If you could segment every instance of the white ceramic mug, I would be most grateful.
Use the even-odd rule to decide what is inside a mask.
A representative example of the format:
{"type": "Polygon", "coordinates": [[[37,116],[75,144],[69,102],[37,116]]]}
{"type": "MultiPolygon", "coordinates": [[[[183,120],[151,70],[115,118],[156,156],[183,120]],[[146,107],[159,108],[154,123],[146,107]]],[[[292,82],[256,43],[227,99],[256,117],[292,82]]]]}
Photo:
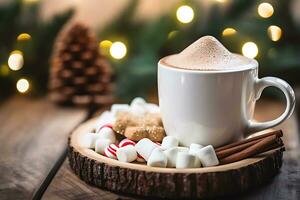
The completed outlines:
{"type": "Polygon", "coordinates": [[[211,144],[216,147],[239,139],[247,134],[276,126],[285,120],[292,114],[295,104],[295,98],[294,93],[290,85],[286,82],[278,78],[272,77],[258,78],[258,64],[256,60],[252,60],[250,64],[239,67],[233,70],[213,71],[188,70],[171,67],[163,63],[161,58],[158,64],[158,82],[159,104],[161,111],[163,124],[167,135],[173,135],[180,141],[181,145],[187,146],[193,143],[205,145],[211,144]],[[283,114],[274,120],[265,122],[256,122],[252,121],[256,101],[258,100],[264,88],[271,86],[279,88],[284,94],[286,98],[286,108],[283,114]]]}

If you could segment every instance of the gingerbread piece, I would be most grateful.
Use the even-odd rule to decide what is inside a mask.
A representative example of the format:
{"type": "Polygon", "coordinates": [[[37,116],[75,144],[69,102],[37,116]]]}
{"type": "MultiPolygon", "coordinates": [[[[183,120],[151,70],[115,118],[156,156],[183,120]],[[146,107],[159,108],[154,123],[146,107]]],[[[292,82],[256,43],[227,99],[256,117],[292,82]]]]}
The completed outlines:
{"type": "Polygon", "coordinates": [[[148,138],[153,141],[156,142],[161,142],[165,134],[164,127],[163,129],[161,118],[159,114],[149,113],[145,114],[143,117],[134,115],[134,114],[127,112],[122,112],[117,115],[113,128],[114,131],[134,141],[138,141],[144,138],[148,138]]]}

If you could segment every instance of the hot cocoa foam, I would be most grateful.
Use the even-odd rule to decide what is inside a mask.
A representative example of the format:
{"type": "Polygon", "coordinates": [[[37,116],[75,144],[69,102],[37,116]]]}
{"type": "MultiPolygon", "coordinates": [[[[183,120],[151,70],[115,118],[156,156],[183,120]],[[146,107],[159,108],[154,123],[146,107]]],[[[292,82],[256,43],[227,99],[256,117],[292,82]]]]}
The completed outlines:
{"type": "Polygon", "coordinates": [[[173,67],[185,69],[196,70],[221,70],[234,69],[239,67],[244,66],[254,61],[248,58],[241,55],[236,54],[232,53],[225,48],[217,39],[211,36],[204,36],[196,41],[179,53],[165,57],[162,62],[173,67]]]}

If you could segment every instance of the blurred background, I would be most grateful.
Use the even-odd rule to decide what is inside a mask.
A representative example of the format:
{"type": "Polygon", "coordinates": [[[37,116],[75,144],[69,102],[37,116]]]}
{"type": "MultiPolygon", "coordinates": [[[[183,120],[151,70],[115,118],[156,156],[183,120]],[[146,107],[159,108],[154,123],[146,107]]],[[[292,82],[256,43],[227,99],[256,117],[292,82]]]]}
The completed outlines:
{"type": "MultiPolygon", "coordinates": [[[[13,95],[23,95],[33,97],[46,95],[59,104],[74,105],[99,105],[108,104],[115,101],[127,101],[137,95],[156,100],[156,66],[159,59],[166,55],[179,52],[185,47],[200,37],[206,35],[212,35],[219,39],[229,50],[258,60],[260,64],[260,76],[270,75],[280,77],[286,80],[295,88],[300,82],[300,0],[294,0],[163,0],[124,0],[120,1],[104,0],[0,0],[0,89],[1,101],[13,95]]],[[[276,90],[267,90],[267,95],[278,97],[276,90]]]]}

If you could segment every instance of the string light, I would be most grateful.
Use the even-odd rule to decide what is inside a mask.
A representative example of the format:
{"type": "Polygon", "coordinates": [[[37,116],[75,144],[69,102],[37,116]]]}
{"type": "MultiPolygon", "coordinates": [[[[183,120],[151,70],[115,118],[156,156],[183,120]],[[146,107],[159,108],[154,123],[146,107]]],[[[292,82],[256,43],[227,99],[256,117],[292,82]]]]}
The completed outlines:
{"type": "Polygon", "coordinates": [[[99,43],[99,47],[104,55],[109,55],[109,51],[112,44],[113,43],[109,40],[104,40],[99,43]]]}
{"type": "Polygon", "coordinates": [[[30,35],[27,33],[22,33],[18,35],[17,40],[19,41],[23,41],[30,40],[31,39],[31,35],[30,35]]]}
{"type": "Polygon", "coordinates": [[[125,57],[127,53],[127,49],[125,44],[122,42],[118,41],[113,43],[112,44],[110,48],[110,53],[113,58],[117,59],[121,59],[125,57]]]}
{"type": "Polygon", "coordinates": [[[11,70],[15,71],[20,70],[23,66],[24,62],[23,55],[21,51],[16,50],[16,51],[11,52],[11,53],[8,59],[8,65],[11,70]]]}
{"type": "Polygon", "coordinates": [[[268,34],[268,35],[272,41],[277,41],[281,38],[282,32],[281,28],[275,25],[270,25],[272,26],[269,26],[267,30],[268,34]]]}
{"type": "Polygon", "coordinates": [[[226,2],[228,0],[216,0],[217,2],[222,3],[226,2]]]}
{"type": "Polygon", "coordinates": [[[30,86],[28,80],[24,78],[20,79],[17,81],[16,87],[17,89],[20,93],[24,93],[27,92],[30,86]]]}
{"type": "Polygon", "coordinates": [[[194,12],[192,8],[190,6],[184,5],[178,8],[176,12],[176,16],[179,22],[184,23],[184,24],[189,23],[193,20],[194,16],[194,12]]]}
{"type": "Polygon", "coordinates": [[[105,49],[110,48],[112,44],[113,43],[109,40],[104,40],[99,43],[100,48],[105,49]]]}
{"type": "Polygon", "coordinates": [[[273,6],[269,3],[264,2],[264,3],[259,4],[258,9],[258,14],[263,18],[268,18],[272,16],[274,12],[273,6]]]}
{"type": "Polygon", "coordinates": [[[27,4],[36,3],[40,0],[23,0],[24,3],[29,3],[27,4]]]}
{"type": "Polygon", "coordinates": [[[242,52],[244,56],[251,58],[255,58],[256,57],[258,53],[258,49],[257,45],[253,42],[247,42],[243,45],[242,50],[242,52]]]}
{"type": "Polygon", "coordinates": [[[2,64],[0,68],[0,75],[3,76],[7,76],[9,73],[9,68],[6,64],[2,64]]]}
{"type": "Polygon", "coordinates": [[[223,36],[230,36],[236,34],[237,31],[233,28],[225,28],[222,33],[223,36]]]}
{"type": "Polygon", "coordinates": [[[169,31],[167,38],[170,39],[174,38],[178,32],[179,31],[175,30],[170,32],[169,31]]]}

